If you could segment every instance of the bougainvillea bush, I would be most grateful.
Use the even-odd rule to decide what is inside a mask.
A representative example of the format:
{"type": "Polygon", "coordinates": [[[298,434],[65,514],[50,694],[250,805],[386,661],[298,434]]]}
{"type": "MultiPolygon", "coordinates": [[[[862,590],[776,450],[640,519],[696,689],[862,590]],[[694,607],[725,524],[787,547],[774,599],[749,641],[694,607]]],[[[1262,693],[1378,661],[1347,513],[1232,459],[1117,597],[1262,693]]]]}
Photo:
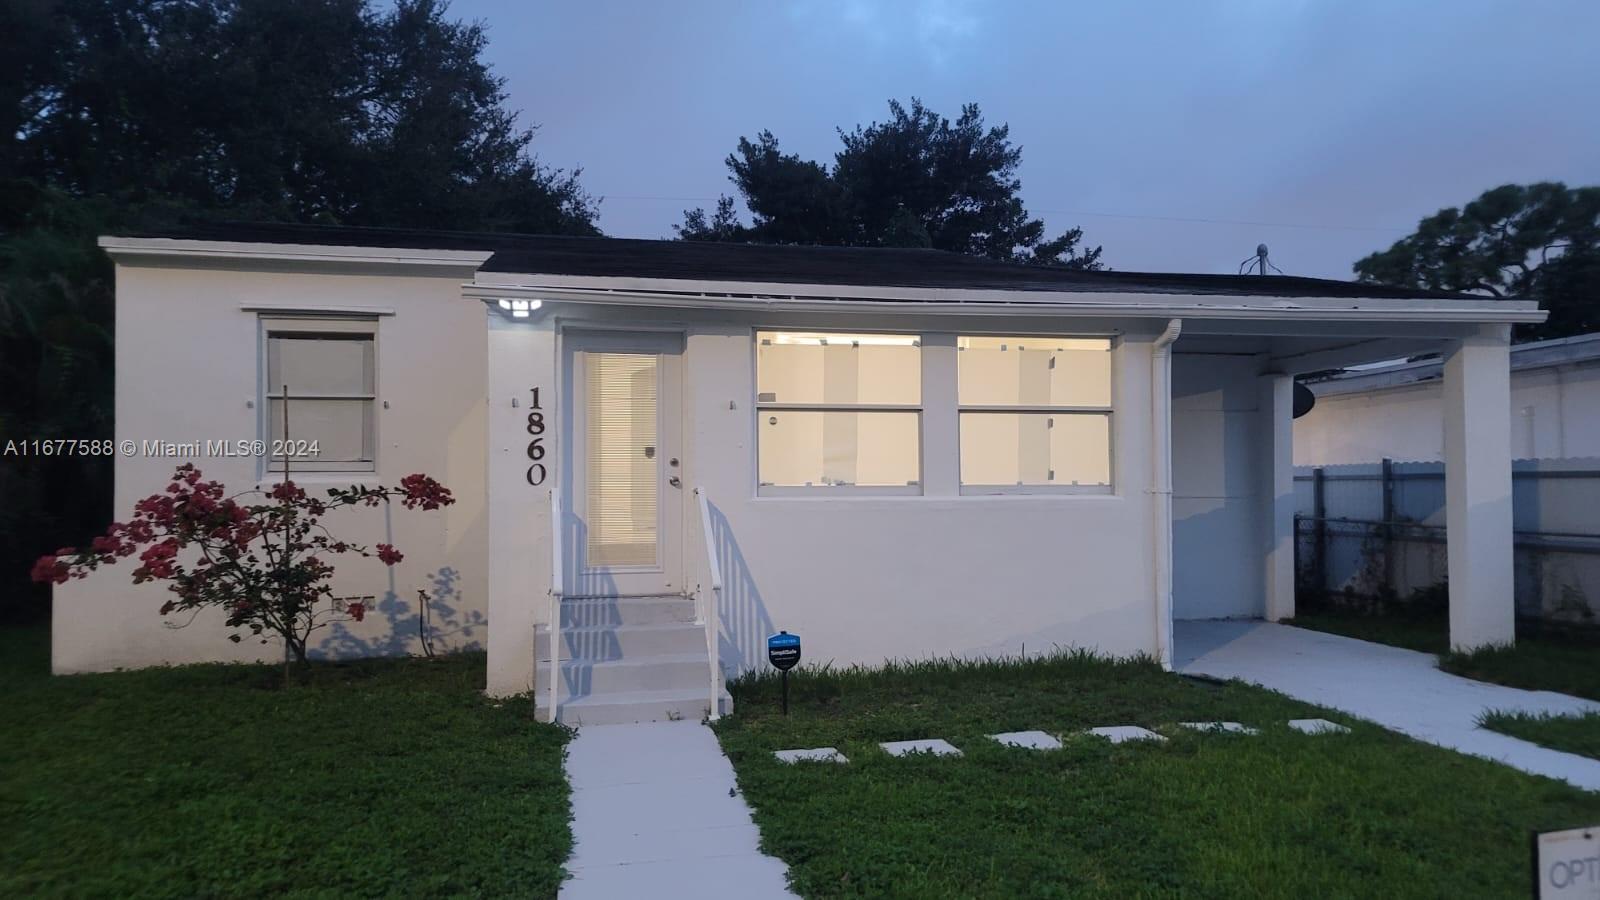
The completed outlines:
{"type": "Polygon", "coordinates": [[[178,467],[165,491],[138,501],[128,522],[115,522],[86,549],[64,548],[39,559],[33,568],[33,580],[60,584],[137,553],[139,564],[132,572],[133,583],[164,582],[173,596],[160,606],[161,615],[190,613],[189,620],[209,606],[224,610],[232,642],[250,636],[279,635],[297,663],[305,663],[307,641],[313,632],[336,621],[361,621],[367,611],[362,603],[338,603],[331,591],[332,557],[349,554],[375,558],[392,567],[404,557],[394,546],[382,542],[371,548],[334,538],[321,521],[333,509],[358,505],[372,507],[397,501],[406,509],[435,510],[455,502],[449,490],[425,474],[403,477],[398,487],[329,488],[326,498],[313,497],[289,479],[266,491],[252,490],[230,495],[220,482],[204,480],[200,470],[189,463],[178,467]]]}

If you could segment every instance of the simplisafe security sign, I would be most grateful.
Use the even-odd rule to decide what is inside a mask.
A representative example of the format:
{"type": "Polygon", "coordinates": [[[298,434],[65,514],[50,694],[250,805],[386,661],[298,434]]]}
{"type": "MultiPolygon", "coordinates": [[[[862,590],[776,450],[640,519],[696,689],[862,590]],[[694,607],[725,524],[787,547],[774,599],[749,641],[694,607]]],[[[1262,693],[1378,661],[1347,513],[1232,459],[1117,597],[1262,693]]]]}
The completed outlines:
{"type": "Polygon", "coordinates": [[[1597,900],[1600,896],[1600,826],[1534,834],[1533,850],[1535,896],[1541,900],[1579,900],[1597,900]]]}
{"type": "Polygon", "coordinates": [[[801,644],[799,636],[783,631],[777,634],[769,636],[767,641],[769,662],[779,670],[786,671],[797,665],[801,657],[801,644]]]}

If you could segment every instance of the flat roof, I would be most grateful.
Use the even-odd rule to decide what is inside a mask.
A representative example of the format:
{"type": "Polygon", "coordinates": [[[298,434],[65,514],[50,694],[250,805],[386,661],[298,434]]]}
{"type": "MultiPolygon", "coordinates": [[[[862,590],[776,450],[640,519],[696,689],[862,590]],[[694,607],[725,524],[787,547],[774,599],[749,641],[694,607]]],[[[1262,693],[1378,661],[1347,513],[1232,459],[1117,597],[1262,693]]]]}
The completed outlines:
{"type": "MultiPolygon", "coordinates": [[[[1414,360],[1404,360],[1329,373],[1307,381],[1308,385],[1319,397],[1384,390],[1438,380],[1443,377],[1443,361],[1436,357],[1414,360]]],[[[1509,354],[1510,370],[1514,372],[1540,369],[1566,365],[1588,365],[1600,360],[1600,332],[1511,345],[1509,354]]]]}
{"type": "Polygon", "coordinates": [[[1490,299],[1481,296],[1398,288],[1346,281],[1275,275],[1268,276],[1088,271],[996,261],[941,250],[771,245],[365,227],[229,222],[222,222],[127,234],[122,237],[262,244],[484,252],[492,254],[478,271],[538,275],[684,280],[703,282],[748,282],[978,290],[1391,299],[1490,299]]]}

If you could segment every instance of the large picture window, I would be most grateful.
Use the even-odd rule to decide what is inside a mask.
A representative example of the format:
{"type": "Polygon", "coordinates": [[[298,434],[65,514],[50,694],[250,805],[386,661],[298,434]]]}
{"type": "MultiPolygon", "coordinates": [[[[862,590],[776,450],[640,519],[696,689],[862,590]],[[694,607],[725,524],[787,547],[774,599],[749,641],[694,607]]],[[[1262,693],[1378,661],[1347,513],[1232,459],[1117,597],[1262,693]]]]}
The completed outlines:
{"type": "Polygon", "coordinates": [[[920,493],[921,342],[917,335],[890,334],[759,331],[756,336],[758,481],[760,493],[802,492],[815,489],[885,493],[920,493]]]}
{"type": "Polygon", "coordinates": [[[962,336],[957,339],[961,489],[963,493],[993,493],[1053,489],[1108,493],[1111,485],[1111,339],[1100,338],[962,336]]]}
{"type": "Polygon", "coordinates": [[[269,444],[269,471],[284,471],[285,425],[285,390],[287,394],[288,437],[295,450],[289,461],[290,471],[370,471],[375,470],[376,324],[368,321],[263,319],[265,382],[263,386],[265,420],[263,432],[269,444]]]}

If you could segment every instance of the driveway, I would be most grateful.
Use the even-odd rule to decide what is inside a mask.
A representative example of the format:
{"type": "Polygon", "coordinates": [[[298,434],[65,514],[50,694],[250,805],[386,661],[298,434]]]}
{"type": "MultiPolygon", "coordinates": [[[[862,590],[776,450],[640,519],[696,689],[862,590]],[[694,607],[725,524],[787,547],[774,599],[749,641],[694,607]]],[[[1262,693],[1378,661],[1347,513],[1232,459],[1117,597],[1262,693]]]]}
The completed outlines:
{"type": "Polygon", "coordinates": [[[1557,778],[1586,789],[1600,791],[1600,760],[1555,751],[1476,726],[1478,715],[1492,709],[1561,714],[1600,711],[1600,703],[1551,692],[1523,690],[1470,680],[1437,670],[1434,655],[1279,624],[1226,620],[1175,622],[1175,669],[1183,674],[1239,679],[1261,685],[1301,700],[1358,716],[1419,740],[1503,763],[1530,773],[1557,778]]]}

